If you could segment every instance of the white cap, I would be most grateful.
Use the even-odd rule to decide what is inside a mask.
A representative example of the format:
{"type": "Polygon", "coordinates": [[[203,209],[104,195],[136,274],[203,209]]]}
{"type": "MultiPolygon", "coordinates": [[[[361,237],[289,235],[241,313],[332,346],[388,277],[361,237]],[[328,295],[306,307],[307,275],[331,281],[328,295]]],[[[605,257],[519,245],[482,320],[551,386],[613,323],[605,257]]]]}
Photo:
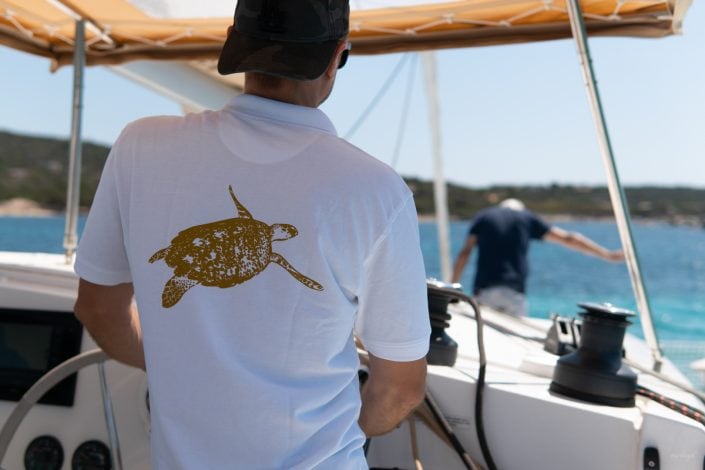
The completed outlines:
{"type": "Polygon", "coordinates": [[[508,198],[499,203],[499,207],[506,208],[513,210],[520,211],[525,210],[525,206],[522,201],[514,198],[508,198]]]}

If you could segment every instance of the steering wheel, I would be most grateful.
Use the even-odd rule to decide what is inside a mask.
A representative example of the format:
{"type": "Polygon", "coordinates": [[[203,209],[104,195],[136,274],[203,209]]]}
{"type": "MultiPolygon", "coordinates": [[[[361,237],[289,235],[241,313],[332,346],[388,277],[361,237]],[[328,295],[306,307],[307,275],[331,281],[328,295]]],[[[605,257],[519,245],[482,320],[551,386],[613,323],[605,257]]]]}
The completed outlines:
{"type": "MultiPolygon", "coordinates": [[[[100,349],[94,349],[77,355],[56,366],[45,374],[24,394],[15,407],[0,431],[0,465],[4,458],[11,441],[19,426],[29,411],[46,392],[70,375],[77,372],[88,365],[98,364],[103,404],[110,444],[113,467],[117,470],[122,470],[122,463],[116,426],[103,363],[110,357],[100,349]]],[[[0,470],[4,469],[0,466],[0,470]]]]}

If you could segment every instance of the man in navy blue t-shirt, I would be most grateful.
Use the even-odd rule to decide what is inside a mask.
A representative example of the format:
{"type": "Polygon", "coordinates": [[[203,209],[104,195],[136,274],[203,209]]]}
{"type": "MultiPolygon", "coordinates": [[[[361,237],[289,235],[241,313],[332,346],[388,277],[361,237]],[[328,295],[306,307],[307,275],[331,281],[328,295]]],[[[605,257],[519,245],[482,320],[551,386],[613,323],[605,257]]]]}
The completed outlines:
{"type": "Polygon", "coordinates": [[[579,233],[571,232],[549,225],[534,213],[525,209],[524,204],[516,199],[507,199],[498,205],[481,211],[474,219],[464,246],[456,258],[452,282],[458,282],[474,247],[478,245],[479,253],[473,291],[479,302],[500,311],[523,317],[527,312],[527,304],[525,294],[528,271],[527,254],[531,240],[547,240],[584,253],[593,255],[609,261],[620,261],[625,258],[621,250],[610,251],[579,233]]]}

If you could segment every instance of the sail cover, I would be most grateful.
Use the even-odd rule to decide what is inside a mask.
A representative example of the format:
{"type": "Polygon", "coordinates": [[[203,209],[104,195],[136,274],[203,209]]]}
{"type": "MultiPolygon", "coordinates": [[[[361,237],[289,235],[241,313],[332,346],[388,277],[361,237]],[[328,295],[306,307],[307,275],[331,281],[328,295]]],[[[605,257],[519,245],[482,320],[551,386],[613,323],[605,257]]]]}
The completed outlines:
{"type": "MultiPolygon", "coordinates": [[[[174,60],[211,60],[217,57],[228,27],[231,23],[235,2],[231,0],[52,0],[0,0],[0,43],[23,51],[51,58],[55,67],[71,62],[73,50],[74,22],[81,17],[86,21],[86,60],[89,65],[116,64],[139,59],[174,60]]],[[[571,36],[565,0],[472,0],[458,1],[410,0],[351,0],[351,38],[354,54],[369,54],[516,43],[564,38],[571,36]]],[[[685,13],[692,0],[582,0],[582,6],[589,35],[658,37],[679,33],[685,13]]]]}

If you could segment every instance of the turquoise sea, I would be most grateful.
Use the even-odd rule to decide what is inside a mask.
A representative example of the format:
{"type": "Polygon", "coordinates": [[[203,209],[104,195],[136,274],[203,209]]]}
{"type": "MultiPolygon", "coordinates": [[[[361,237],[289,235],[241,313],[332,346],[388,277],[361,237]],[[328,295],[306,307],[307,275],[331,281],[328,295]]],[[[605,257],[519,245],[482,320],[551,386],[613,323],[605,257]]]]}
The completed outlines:
{"type": "MultiPolygon", "coordinates": [[[[663,353],[698,387],[705,388],[705,377],[700,376],[689,367],[690,363],[705,356],[705,229],[671,225],[663,223],[634,223],[633,228],[634,239],[657,333],[663,353]]],[[[529,254],[530,274],[527,288],[530,316],[548,318],[552,312],[573,318],[578,310],[576,304],[580,302],[609,302],[615,305],[637,310],[627,269],[625,263],[612,263],[578,253],[551,243],[533,242],[529,254]]],[[[618,231],[614,223],[586,221],[582,222],[555,222],[562,228],[582,233],[606,247],[614,249],[620,246],[618,231]]],[[[439,277],[440,267],[437,244],[437,226],[432,223],[421,223],[420,228],[421,240],[428,276],[439,277]]],[[[453,222],[450,228],[452,257],[458,252],[464,241],[469,226],[468,222],[453,222]]],[[[462,283],[466,291],[471,290],[474,273],[474,256],[466,269],[462,283]]],[[[636,336],[644,337],[636,316],[628,331],[636,336]]]]}
{"type": "MultiPolygon", "coordinates": [[[[658,336],[663,341],[665,353],[672,357],[680,366],[705,355],[705,230],[658,223],[634,223],[634,235],[658,336]],[[683,351],[683,344],[687,345],[688,352],[683,351]]],[[[605,302],[634,310],[636,308],[626,266],[622,263],[610,263],[574,252],[550,243],[534,242],[530,251],[530,276],[528,286],[528,296],[531,316],[547,318],[552,312],[572,317],[577,310],[576,304],[584,301],[605,302]]],[[[37,251],[61,253],[64,224],[63,217],[24,218],[18,217],[0,217],[0,251],[37,251]]],[[[580,232],[609,248],[616,248],[620,245],[617,230],[613,223],[589,221],[574,222],[555,222],[559,227],[580,232]]],[[[421,242],[428,277],[441,278],[436,224],[421,222],[420,227],[421,242]]],[[[468,222],[453,222],[450,227],[452,256],[462,247],[468,227],[468,222]]],[[[462,283],[466,290],[471,289],[474,272],[474,256],[467,269],[462,283]]],[[[628,330],[633,334],[643,336],[637,320],[628,330]]]]}
{"type": "MultiPolygon", "coordinates": [[[[657,223],[635,223],[632,228],[647,292],[649,296],[654,320],[660,338],[674,340],[705,340],[705,230],[657,223]]],[[[576,303],[587,301],[607,302],[633,310],[636,308],[627,269],[625,263],[612,263],[578,253],[551,243],[533,242],[530,251],[530,275],[527,290],[531,316],[548,317],[550,313],[573,315],[576,310],[576,303]]],[[[616,249],[620,244],[616,226],[612,223],[591,221],[587,222],[556,222],[557,226],[584,234],[607,248],[616,249]]],[[[436,225],[423,223],[419,227],[428,276],[439,277],[440,267],[438,256],[436,225]]],[[[451,226],[451,249],[454,256],[463,244],[469,226],[468,222],[453,222],[451,226]]],[[[474,256],[461,283],[467,290],[471,288],[474,274],[474,256]]],[[[635,325],[629,331],[640,335],[640,328],[635,325]]]]}

